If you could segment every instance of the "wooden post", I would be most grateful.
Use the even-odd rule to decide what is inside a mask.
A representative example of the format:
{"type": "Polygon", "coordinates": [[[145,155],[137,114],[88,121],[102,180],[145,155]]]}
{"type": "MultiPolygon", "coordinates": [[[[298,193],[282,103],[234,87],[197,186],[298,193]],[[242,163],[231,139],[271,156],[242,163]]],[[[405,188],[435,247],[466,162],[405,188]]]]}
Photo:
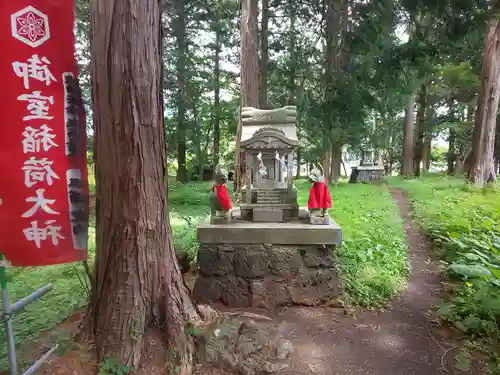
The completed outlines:
{"type": "Polygon", "coordinates": [[[254,167],[254,171],[255,185],[257,188],[261,186],[260,164],[260,162],[258,159],[258,158],[253,155],[252,161],[256,164],[252,164],[254,167]]]}
{"type": "Polygon", "coordinates": [[[251,205],[252,197],[251,187],[252,185],[251,173],[252,165],[252,158],[250,154],[251,153],[246,152],[245,154],[246,156],[245,161],[246,161],[245,165],[246,171],[246,202],[251,205]]]}
{"type": "Polygon", "coordinates": [[[287,191],[288,199],[289,203],[291,201],[293,185],[293,150],[291,150],[288,154],[287,178],[287,191]]]}

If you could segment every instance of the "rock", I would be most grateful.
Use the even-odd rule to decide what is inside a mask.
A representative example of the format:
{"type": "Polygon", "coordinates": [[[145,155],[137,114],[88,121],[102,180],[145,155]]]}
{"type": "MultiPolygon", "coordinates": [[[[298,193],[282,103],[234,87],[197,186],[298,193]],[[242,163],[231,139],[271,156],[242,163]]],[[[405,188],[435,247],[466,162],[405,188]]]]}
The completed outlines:
{"type": "Polygon", "coordinates": [[[203,335],[197,338],[197,361],[203,361],[212,366],[245,375],[261,375],[275,373],[289,367],[292,348],[290,341],[274,336],[278,334],[270,328],[269,324],[259,324],[251,320],[243,320],[234,317],[222,316],[215,320],[203,335]]]}
{"type": "Polygon", "coordinates": [[[234,260],[234,272],[236,276],[247,278],[257,278],[266,276],[269,272],[269,266],[268,251],[237,251],[234,260]]]}
{"type": "Polygon", "coordinates": [[[222,296],[222,292],[219,285],[218,279],[211,277],[206,277],[202,275],[199,275],[196,280],[193,290],[193,296],[194,300],[200,303],[216,302],[221,300],[222,296]]]}
{"type": "Polygon", "coordinates": [[[220,276],[225,275],[232,272],[233,266],[233,252],[226,251],[222,251],[218,248],[206,247],[202,247],[198,254],[198,264],[200,273],[206,276],[220,276]]]}
{"type": "Polygon", "coordinates": [[[290,293],[294,304],[310,306],[316,306],[334,298],[339,295],[338,284],[338,277],[335,268],[325,269],[304,270],[292,281],[292,285],[288,287],[290,293]]]}
{"type": "Polygon", "coordinates": [[[270,253],[269,259],[270,263],[270,270],[272,274],[279,275],[287,276],[297,272],[301,266],[302,262],[300,254],[297,248],[289,247],[274,247],[270,253]]]}
{"type": "Polygon", "coordinates": [[[261,244],[215,244],[202,244],[198,257],[199,273],[193,292],[197,303],[222,302],[229,307],[255,307],[268,309],[291,304],[310,305],[317,305],[337,297],[341,286],[341,282],[337,275],[333,245],[293,245],[261,244]]]}
{"type": "Polygon", "coordinates": [[[176,249],[175,253],[178,264],[181,270],[182,274],[188,273],[191,267],[191,260],[187,252],[182,252],[176,249]]]}
{"type": "Polygon", "coordinates": [[[251,295],[252,299],[251,304],[252,307],[268,309],[288,304],[292,302],[291,296],[287,288],[286,282],[269,279],[252,281],[250,285],[251,295]]]}
{"type": "Polygon", "coordinates": [[[204,321],[212,321],[219,317],[219,313],[209,305],[198,305],[197,308],[200,313],[201,317],[204,321]]]}
{"type": "Polygon", "coordinates": [[[292,343],[288,340],[280,339],[276,350],[276,358],[281,359],[279,360],[284,360],[290,357],[292,352],[292,343]]]}
{"type": "Polygon", "coordinates": [[[220,290],[221,295],[221,299],[224,304],[229,307],[234,307],[249,306],[251,299],[249,285],[245,279],[237,277],[231,276],[227,276],[222,279],[220,279],[218,283],[220,290]]]}
{"type": "Polygon", "coordinates": [[[328,247],[319,247],[314,248],[308,248],[303,251],[303,261],[306,267],[317,267],[330,268],[334,266],[333,255],[332,249],[328,247]]]}

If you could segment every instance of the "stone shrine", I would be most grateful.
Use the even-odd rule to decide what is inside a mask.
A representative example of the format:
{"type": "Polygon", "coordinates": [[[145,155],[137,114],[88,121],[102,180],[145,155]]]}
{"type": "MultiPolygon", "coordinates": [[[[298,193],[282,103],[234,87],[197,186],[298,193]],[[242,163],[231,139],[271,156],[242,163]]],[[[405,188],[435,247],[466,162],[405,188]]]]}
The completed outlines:
{"type": "Polygon", "coordinates": [[[213,303],[220,302],[229,307],[246,307],[269,308],[293,304],[313,306],[322,304],[339,296],[341,289],[334,248],[342,243],[340,227],[332,220],[324,226],[311,224],[308,208],[299,208],[296,188],[293,183],[294,152],[298,144],[296,125],[296,107],[287,106],[272,110],[242,108],[242,131],[241,146],[245,163],[245,183],[242,188],[243,203],[231,211],[229,221],[218,223],[203,223],[198,226],[197,235],[200,246],[197,260],[199,273],[193,292],[195,300],[199,303],[213,303]]]}
{"type": "Polygon", "coordinates": [[[358,166],[351,167],[351,173],[349,183],[354,183],[358,182],[367,183],[377,182],[383,179],[385,172],[384,166],[376,163],[375,157],[375,153],[372,149],[368,151],[363,151],[362,160],[358,166]]]}
{"type": "Polygon", "coordinates": [[[257,222],[280,222],[296,220],[298,216],[297,189],[293,185],[293,161],[294,151],[298,144],[296,128],[296,107],[289,106],[274,110],[260,110],[248,107],[242,109],[242,136],[240,146],[244,153],[245,167],[245,184],[242,189],[244,203],[240,207],[242,220],[257,222]]]}

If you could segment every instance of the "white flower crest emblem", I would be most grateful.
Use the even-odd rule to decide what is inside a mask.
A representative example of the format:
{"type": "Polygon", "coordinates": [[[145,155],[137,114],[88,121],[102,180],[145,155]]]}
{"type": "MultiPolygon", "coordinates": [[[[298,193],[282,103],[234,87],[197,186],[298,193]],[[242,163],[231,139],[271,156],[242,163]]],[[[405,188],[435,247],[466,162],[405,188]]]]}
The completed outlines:
{"type": "Polygon", "coordinates": [[[24,18],[20,17],[17,20],[20,26],[18,33],[21,35],[27,36],[33,43],[40,37],[45,36],[44,23],[43,19],[36,17],[33,12],[28,12],[24,18]]]}

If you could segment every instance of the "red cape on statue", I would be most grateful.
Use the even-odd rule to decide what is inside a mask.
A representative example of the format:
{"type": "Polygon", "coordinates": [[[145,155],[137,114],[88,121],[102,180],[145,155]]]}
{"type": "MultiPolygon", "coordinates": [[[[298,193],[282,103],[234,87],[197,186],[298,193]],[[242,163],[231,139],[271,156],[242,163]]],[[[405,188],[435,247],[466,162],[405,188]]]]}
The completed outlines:
{"type": "Polygon", "coordinates": [[[332,207],[332,203],[331,196],[329,192],[328,188],[325,182],[314,182],[311,188],[309,193],[308,208],[311,209],[324,209],[332,207]]]}
{"type": "Polygon", "coordinates": [[[217,185],[215,184],[213,185],[217,192],[217,194],[220,200],[221,206],[225,211],[229,211],[232,207],[227,187],[224,183],[224,185],[217,185]]]}

